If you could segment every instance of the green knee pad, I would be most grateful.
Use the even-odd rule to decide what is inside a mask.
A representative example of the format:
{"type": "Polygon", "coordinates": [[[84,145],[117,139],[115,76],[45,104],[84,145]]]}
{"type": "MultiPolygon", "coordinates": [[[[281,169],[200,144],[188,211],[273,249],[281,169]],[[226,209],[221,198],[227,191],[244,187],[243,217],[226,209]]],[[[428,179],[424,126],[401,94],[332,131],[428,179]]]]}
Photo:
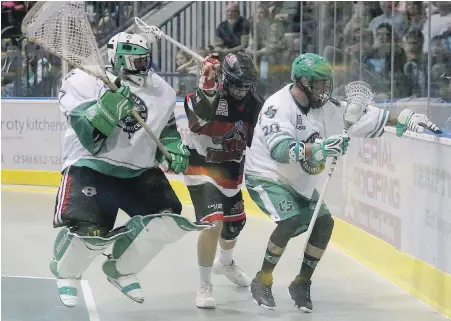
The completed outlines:
{"type": "Polygon", "coordinates": [[[323,215],[325,216],[318,217],[313,228],[312,233],[309,240],[309,244],[321,249],[326,249],[332,234],[333,229],[334,225],[334,221],[331,215],[323,215]]]}

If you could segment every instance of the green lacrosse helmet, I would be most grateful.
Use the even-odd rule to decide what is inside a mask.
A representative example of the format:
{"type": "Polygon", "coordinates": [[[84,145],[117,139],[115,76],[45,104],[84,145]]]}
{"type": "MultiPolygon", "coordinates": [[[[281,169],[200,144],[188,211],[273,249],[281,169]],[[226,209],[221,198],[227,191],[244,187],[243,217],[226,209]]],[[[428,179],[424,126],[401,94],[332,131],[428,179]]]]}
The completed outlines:
{"type": "Polygon", "coordinates": [[[321,56],[316,54],[310,53],[300,54],[292,63],[291,76],[292,80],[295,82],[302,77],[306,77],[310,82],[314,80],[327,80],[332,79],[332,68],[330,64],[321,56]]]}
{"type": "Polygon", "coordinates": [[[327,60],[325,60],[322,56],[312,53],[306,53],[298,56],[292,63],[291,76],[292,81],[303,90],[305,91],[309,99],[311,108],[318,108],[323,106],[331,96],[332,88],[332,67],[327,60]],[[308,81],[308,86],[303,85],[301,82],[301,77],[305,77],[308,81]]]}

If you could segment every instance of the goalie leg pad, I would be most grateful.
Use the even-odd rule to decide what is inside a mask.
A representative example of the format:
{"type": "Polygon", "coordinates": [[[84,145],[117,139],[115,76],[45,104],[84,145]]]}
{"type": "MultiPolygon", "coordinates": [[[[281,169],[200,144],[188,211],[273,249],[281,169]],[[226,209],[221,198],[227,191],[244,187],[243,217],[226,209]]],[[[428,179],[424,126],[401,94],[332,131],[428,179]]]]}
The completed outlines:
{"type": "Polygon", "coordinates": [[[126,227],[132,232],[125,237],[118,240],[114,243],[111,258],[104,262],[103,267],[104,272],[108,277],[116,279],[123,276],[139,273],[166,245],[177,241],[190,231],[199,231],[210,227],[210,224],[197,224],[191,222],[183,216],[169,213],[162,213],[143,216],[135,216],[127,222],[126,227]]]}
{"type": "Polygon", "coordinates": [[[79,280],[83,273],[97,256],[101,253],[112,243],[130,231],[122,227],[106,233],[102,229],[95,226],[85,226],[81,228],[71,228],[65,227],[60,230],[55,241],[53,250],[54,256],[50,263],[49,267],[51,271],[57,279],[57,284],[61,301],[66,307],[74,307],[78,305],[78,294],[79,280]]]}
{"type": "Polygon", "coordinates": [[[50,270],[57,278],[66,279],[77,279],[81,278],[82,274],[89,266],[95,258],[105,250],[108,246],[128,233],[132,232],[122,228],[114,230],[103,237],[101,236],[84,236],[66,227],[61,229],[56,238],[53,251],[54,256],[50,264],[50,270]]]}

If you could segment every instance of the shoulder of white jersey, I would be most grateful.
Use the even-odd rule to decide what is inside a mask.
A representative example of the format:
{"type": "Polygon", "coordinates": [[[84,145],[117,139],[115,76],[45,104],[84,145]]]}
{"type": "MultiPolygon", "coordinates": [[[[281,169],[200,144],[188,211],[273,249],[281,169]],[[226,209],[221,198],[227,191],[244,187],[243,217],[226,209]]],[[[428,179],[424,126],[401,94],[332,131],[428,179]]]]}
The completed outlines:
{"type": "Polygon", "coordinates": [[[289,90],[289,86],[292,84],[288,84],[267,98],[264,105],[276,105],[276,106],[289,104],[291,96],[289,90]]]}
{"type": "MultiPolygon", "coordinates": [[[[327,112],[334,112],[332,113],[339,112],[344,113],[346,109],[346,108],[339,106],[333,102],[329,100],[322,106],[322,109],[327,112]]],[[[339,100],[338,103],[340,103],[339,100]]]]}
{"type": "Polygon", "coordinates": [[[61,88],[73,87],[78,89],[78,88],[82,91],[90,90],[101,87],[103,83],[102,81],[89,74],[82,70],[77,68],[72,70],[63,77],[62,84],[61,88]]]}
{"type": "Polygon", "coordinates": [[[174,100],[174,104],[177,99],[177,97],[175,89],[160,76],[153,72],[148,75],[148,86],[157,89],[157,91],[162,92],[166,100],[174,100]]]}

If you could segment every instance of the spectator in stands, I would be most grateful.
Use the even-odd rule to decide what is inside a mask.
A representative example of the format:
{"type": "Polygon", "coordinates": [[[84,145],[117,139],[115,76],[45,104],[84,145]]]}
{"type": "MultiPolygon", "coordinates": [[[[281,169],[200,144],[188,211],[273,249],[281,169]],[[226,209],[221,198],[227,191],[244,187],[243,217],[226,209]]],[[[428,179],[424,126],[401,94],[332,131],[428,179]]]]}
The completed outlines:
{"type": "Polygon", "coordinates": [[[356,12],[359,16],[361,15],[363,19],[362,23],[365,28],[368,28],[369,25],[372,20],[376,17],[380,16],[384,13],[383,12],[380,7],[379,2],[375,1],[363,1],[359,2],[354,2],[354,6],[355,14],[356,12]],[[361,14],[360,12],[361,9],[361,14]]]}
{"type": "Polygon", "coordinates": [[[53,68],[46,57],[48,54],[43,52],[37,44],[28,43],[25,47],[25,55],[21,60],[21,65],[13,82],[10,86],[9,90],[2,88],[2,95],[9,96],[19,95],[25,97],[51,97],[52,88],[57,78],[62,76],[56,77],[49,76],[53,68]],[[19,90],[13,94],[13,88],[19,90]]]}
{"type": "Polygon", "coordinates": [[[2,74],[2,86],[9,84],[11,84],[20,72],[22,68],[22,64],[21,60],[22,60],[17,40],[12,37],[6,44],[6,58],[2,62],[2,66],[1,70],[2,74]]]}
{"type": "Polygon", "coordinates": [[[439,64],[445,65],[447,67],[451,68],[451,49],[449,46],[449,39],[451,35],[451,32],[446,31],[441,34],[436,36],[432,38],[431,45],[431,50],[432,66],[439,64]]]}
{"type": "Polygon", "coordinates": [[[195,60],[185,52],[181,50],[177,52],[176,59],[176,72],[181,74],[174,79],[174,88],[176,91],[177,96],[183,96],[192,91],[196,87],[197,83],[198,66],[196,64],[195,60]]]}
{"type": "Polygon", "coordinates": [[[391,93],[391,87],[390,85],[393,72],[395,95],[398,98],[408,96],[411,94],[411,87],[408,87],[407,79],[404,73],[404,65],[406,62],[406,57],[403,49],[395,43],[395,48],[392,47],[392,26],[387,23],[381,23],[376,29],[375,37],[372,49],[362,60],[369,68],[372,72],[381,76],[384,81],[378,84],[379,88],[376,91],[380,92],[391,93]],[[394,50],[393,69],[392,68],[392,50],[394,50]]]}
{"type": "Polygon", "coordinates": [[[289,68],[291,65],[291,61],[289,61],[289,52],[282,25],[277,22],[275,22],[270,25],[269,30],[268,37],[263,40],[263,47],[258,51],[257,58],[257,65],[259,73],[261,94],[266,98],[282,87],[289,78],[290,77],[289,68]]]}
{"type": "Polygon", "coordinates": [[[268,10],[269,17],[272,21],[276,19],[276,16],[280,11],[282,7],[283,3],[283,1],[270,1],[266,2],[260,2],[260,4],[264,4],[264,5],[268,10]]]}
{"type": "Polygon", "coordinates": [[[194,58],[190,56],[185,52],[181,50],[179,50],[176,55],[176,67],[177,65],[176,71],[180,73],[190,73],[193,68],[193,66],[196,70],[195,60],[194,58]]]}
{"type": "MultiPolygon", "coordinates": [[[[392,26],[387,23],[382,23],[377,27],[373,44],[372,49],[364,59],[365,62],[369,64],[374,72],[379,73],[386,73],[390,72],[391,53],[392,47],[392,26]]],[[[396,72],[402,70],[406,59],[403,51],[398,48],[395,41],[395,51],[394,66],[396,72]]]]}
{"type": "Polygon", "coordinates": [[[20,37],[21,33],[20,27],[22,20],[26,14],[25,2],[21,1],[2,1],[1,15],[2,17],[1,21],[2,37],[20,37]]]}
{"type": "Polygon", "coordinates": [[[26,71],[28,84],[32,87],[35,86],[40,85],[44,78],[46,78],[48,73],[51,69],[51,65],[46,57],[48,55],[43,51],[41,50],[40,46],[33,43],[28,43],[25,47],[26,56],[23,62],[23,66],[26,71]]]}
{"type": "MultiPolygon", "coordinates": [[[[278,64],[282,63],[284,52],[287,48],[287,44],[285,39],[283,26],[278,22],[271,21],[269,17],[269,12],[264,6],[260,5],[260,9],[257,9],[257,13],[261,17],[256,17],[257,21],[257,25],[256,36],[258,40],[256,51],[257,65],[259,65],[262,57],[265,57],[270,64],[278,64]]],[[[253,54],[254,45],[253,40],[253,35],[249,37],[252,41],[246,50],[249,54],[253,54]]]]}
{"type": "Polygon", "coordinates": [[[423,50],[424,37],[420,29],[412,29],[403,37],[403,48],[407,59],[403,69],[407,77],[409,82],[412,86],[412,95],[416,97],[423,97],[427,96],[427,56],[424,57],[423,50]]]}
{"type": "Polygon", "coordinates": [[[451,102],[451,73],[449,70],[440,75],[440,83],[439,88],[440,96],[443,100],[447,102],[451,102]]]}
{"type": "MultiPolygon", "coordinates": [[[[271,14],[273,21],[277,21],[282,23],[284,30],[290,33],[296,32],[300,32],[300,9],[301,3],[293,1],[278,1],[272,4],[271,9],[271,14]]],[[[304,21],[309,20],[311,17],[307,17],[308,11],[304,13],[304,21]]]]}
{"type": "Polygon", "coordinates": [[[396,8],[400,1],[379,1],[380,8],[383,12],[383,14],[374,18],[369,24],[369,28],[375,36],[378,26],[382,24],[382,23],[386,23],[392,25],[395,33],[399,39],[402,39],[407,29],[407,23],[405,19],[404,15],[397,11],[396,8]],[[392,10],[393,6],[395,8],[394,15],[392,10]]]}
{"type": "MultiPolygon", "coordinates": [[[[433,14],[431,17],[431,39],[442,34],[445,29],[451,31],[451,1],[436,1],[435,5],[437,8],[439,13],[433,14]]],[[[429,33],[429,22],[427,18],[422,29],[425,41],[423,48],[423,53],[428,53],[429,33]]]]}
{"type": "Polygon", "coordinates": [[[426,17],[423,2],[421,1],[407,1],[406,4],[405,21],[406,19],[407,29],[410,30],[417,29],[422,30],[425,22],[426,21],[426,17]]]}
{"type": "Polygon", "coordinates": [[[360,62],[360,56],[365,56],[372,50],[373,38],[371,31],[362,27],[360,23],[355,23],[351,26],[346,26],[344,33],[344,52],[347,56],[348,59],[346,59],[350,64],[352,69],[355,64],[360,62]]]}
{"type": "Polygon", "coordinates": [[[433,37],[431,42],[431,96],[435,97],[439,97],[441,95],[440,88],[440,83],[441,81],[440,76],[444,73],[451,71],[451,50],[448,46],[448,42],[447,39],[451,34],[450,32],[444,32],[443,34],[433,37]]]}
{"type": "Polygon", "coordinates": [[[250,27],[248,21],[240,15],[240,11],[237,2],[230,2],[227,6],[227,19],[219,24],[216,30],[214,47],[213,51],[219,54],[221,60],[229,53],[234,53],[242,51],[248,46],[250,27]]]}
{"type": "Polygon", "coordinates": [[[245,51],[253,56],[254,51],[256,52],[257,62],[258,64],[262,51],[261,51],[264,47],[264,42],[268,39],[269,35],[269,28],[271,24],[271,19],[269,15],[269,11],[266,6],[261,4],[257,6],[254,16],[249,19],[250,30],[249,39],[249,44],[245,51]],[[254,27],[254,22],[255,24],[255,30],[254,27]]]}

